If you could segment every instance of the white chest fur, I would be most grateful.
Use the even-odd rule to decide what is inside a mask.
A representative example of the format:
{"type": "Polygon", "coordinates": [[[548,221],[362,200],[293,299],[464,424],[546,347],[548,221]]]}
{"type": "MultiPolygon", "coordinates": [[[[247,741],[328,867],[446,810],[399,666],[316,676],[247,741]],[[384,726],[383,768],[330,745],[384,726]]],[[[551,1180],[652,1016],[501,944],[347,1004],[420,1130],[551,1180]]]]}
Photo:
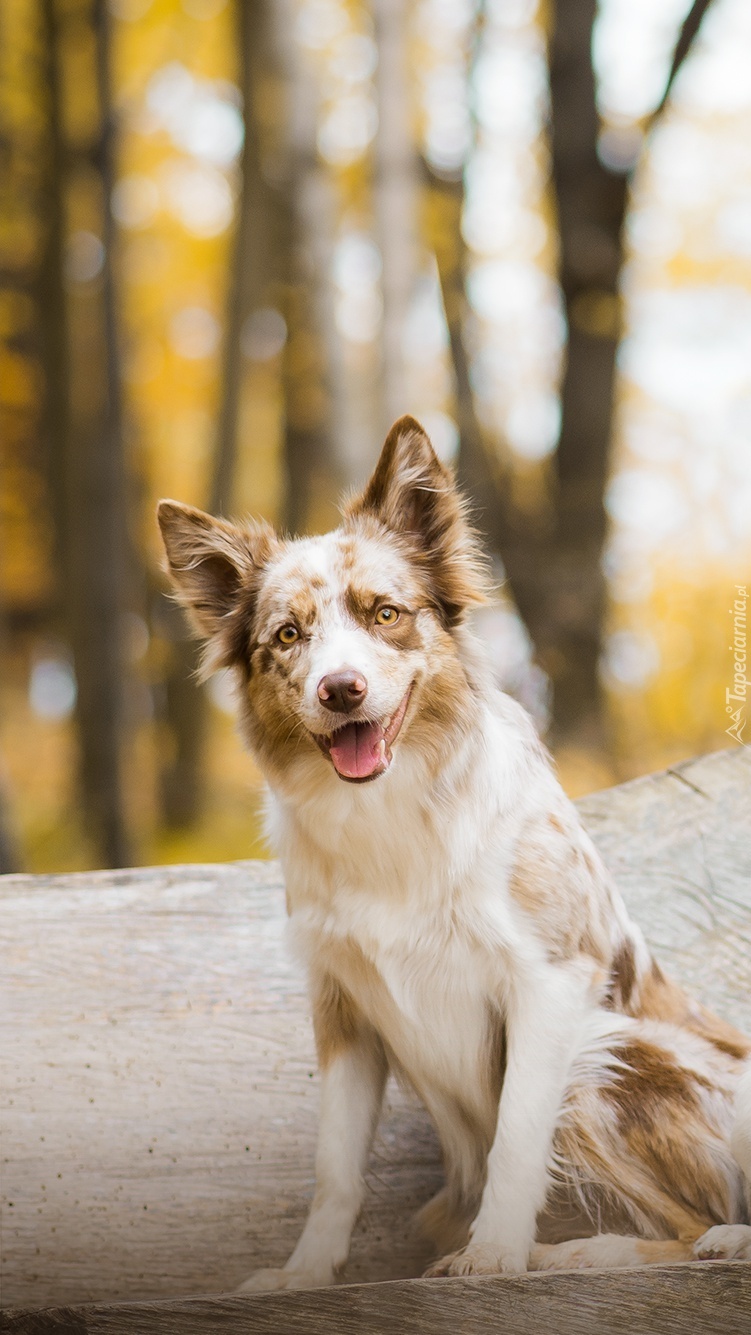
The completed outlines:
{"type": "Polygon", "coordinates": [[[315,971],[336,978],[381,1038],[389,1054],[392,1068],[418,1092],[441,1130],[452,1112],[489,1141],[496,1111],[491,1092],[494,1082],[487,1068],[500,1020],[497,1000],[493,999],[493,972],[486,953],[466,925],[439,914],[387,911],[388,932],[379,932],[379,914],[371,905],[371,912],[358,915],[357,925],[329,912],[324,919],[310,910],[291,913],[290,931],[295,945],[315,971]]]}
{"type": "Polygon", "coordinates": [[[520,813],[515,804],[501,810],[497,788],[475,764],[476,791],[454,808],[433,791],[427,794],[417,761],[406,764],[377,791],[352,790],[335,779],[302,812],[277,807],[275,823],[287,881],[292,946],[314,975],[335,977],[380,1035],[396,1067],[416,1089],[438,1122],[445,1120],[445,1104],[452,1103],[486,1140],[491,1135],[495,1112],[491,1091],[496,1084],[487,1069],[500,1023],[504,971],[518,950],[520,925],[507,885],[520,813]],[[362,818],[363,797],[371,808],[362,818]]]}

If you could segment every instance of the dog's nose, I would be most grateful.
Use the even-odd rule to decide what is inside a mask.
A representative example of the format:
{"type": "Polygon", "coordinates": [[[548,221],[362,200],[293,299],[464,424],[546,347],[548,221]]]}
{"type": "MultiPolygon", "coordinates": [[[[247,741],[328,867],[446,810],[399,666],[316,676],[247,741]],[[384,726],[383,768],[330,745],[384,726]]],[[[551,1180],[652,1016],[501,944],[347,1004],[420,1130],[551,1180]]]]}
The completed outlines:
{"type": "Polygon", "coordinates": [[[367,693],[367,681],[361,674],[353,670],[344,670],[325,675],[318,684],[317,690],[318,698],[325,708],[336,712],[349,713],[361,705],[367,693]]]}

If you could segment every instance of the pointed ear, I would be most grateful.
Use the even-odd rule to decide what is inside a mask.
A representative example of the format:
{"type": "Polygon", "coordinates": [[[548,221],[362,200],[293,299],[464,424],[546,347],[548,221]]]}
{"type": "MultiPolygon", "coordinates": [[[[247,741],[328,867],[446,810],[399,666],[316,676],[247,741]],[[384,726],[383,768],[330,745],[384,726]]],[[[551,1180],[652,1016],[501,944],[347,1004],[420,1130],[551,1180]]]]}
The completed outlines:
{"type": "Polygon", "coordinates": [[[230,666],[241,657],[262,571],[278,541],[269,526],[237,526],[209,515],[200,510],[173,500],[161,500],[156,511],[167,556],[168,570],[176,589],[177,600],[185,607],[190,622],[197,635],[210,641],[204,668],[205,676],[220,666],[230,666]]]}
{"type": "Polygon", "coordinates": [[[404,542],[411,556],[425,571],[437,605],[449,627],[458,624],[472,605],[486,602],[488,580],[486,563],[477,538],[467,518],[467,505],[457,487],[452,473],[438,459],[426,432],[414,418],[406,415],[397,421],[389,432],[375,470],[362,494],[350,503],[345,513],[347,520],[371,515],[404,542]]]}

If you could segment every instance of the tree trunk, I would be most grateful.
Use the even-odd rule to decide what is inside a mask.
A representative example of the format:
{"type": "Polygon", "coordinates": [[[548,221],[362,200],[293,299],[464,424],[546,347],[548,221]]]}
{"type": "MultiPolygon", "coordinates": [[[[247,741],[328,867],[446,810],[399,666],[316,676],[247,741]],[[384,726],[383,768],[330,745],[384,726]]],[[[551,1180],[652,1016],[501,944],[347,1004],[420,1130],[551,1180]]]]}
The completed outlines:
{"type": "Polygon", "coordinates": [[[122,632],[126,582],[125,478],[113,253],[115,237],[110,204],[114,173],[114,129],[110,79],[110,20],[106,0],[96,0],[92,10],[96,49],[96,77],[100,110],[100,131],[95,157],[100,197],[103,256],[98,299],[92,298],[91,318],[96,320],[102,359],[97,367],[79,364],[76,370],[79,397],[96,392],[98,400],[76,425],[68,466],[66,531],[70,534],[69,621],[78,691],[76,709],[80,751],[80,766],[85,815],[101,861],[108,866],[127,865],[129,856],[123,807],[122,772],[124,693],[122,632]]]}
{"type": "Polygon", "coordinates": [[[410,11],[400,0],[374,0],[373,9],[378,56],[376,76],[379,120],[375,149],[374,199],[377,237],[382,260],[382,426],[385,433],[397,417],[410,410],[405,377],[403,342],[406,322],[418,272],[419,162],[415,149],[410,110],[407,53],[407,17],[410,11]]]}
{"type": "MultiPolygon", "coordinates": [[[[249,312],[260,306],[268,278],[257,122],[254,105],[254,83],[264,38],[264,5],[236,0],[235,7],[239,70],[245,133],[239,167],[240,185],[233,243],[228,271],[221,398],[214,458],[207,505],[210,513],[232,515],[243,370],[241,342],[243,324],[249,312]]],[[[164,821],[170,829],[185,829],[198,820],[205,802],[205,743],[209,724],[208,699],[197,681],[200,652],[185,623],[185,618],[166,595],[161,596],[158,616],[161,628],[170,645],[164,700],[165,719],[171,740],[171,753],[161,775],[161,802],[164,821]]]]}
{"type": "Polygon", "coordinates": [[[287,3],[276,3],[274,34],[275,57],[285,86],[286,118],[285,162],[277,195],[277,262],[283,275],[285,316],[288,332],[283,365],[285,416],[285,496],[283,524],[291,532],[299,532],[308,525],[327,528],[335,517],[334,500],[346,475],[346,449],[341,420],[342,366],[334,313],[332,279],[333,251],[337,227],[334,188],[330,173],[318,156],[317,141],[319,89],[309,59],[294,40],[295,7],[287,3]]]}
{"type": "MultiPolygon", "coordinates": [[[[4,758],[0,754],[0,875],[22,871],[22,858],[16,832],[10,795],[10,788],[4,758]]],[[[0,655],[4,655],[6,648],[7,627],[5,613],[0,609],[0,655]]]]}
{"type": "Polygon", "coordinates": [[[440,177],[424,162],[425,189],[433,196],[432,218],[438,211],[440,219],[431,238],[434,249],[449,340],[454,381],[455,405],[459,435],[457,476],[464,492],[470,498],[473,518],[489,549],[503,558],[508,536],[500,471],[485,444],[482,430],[476,411],[464,332],[468,311],[466,292],[466,247],[461,231],[464,196],[463,180],[440,177]]]}
{"type": "Polygon", "coordinates": [[[239,71],[244,123],[244,140],[239,166],[240,184],[233,247],[229,271],[224,339],[222,393],[209,507],[211,514],[231,514],[243,366],[241,343],[242,329],[247,315],[262,304],[270,276],[268,269],[268,224],[264,185],[261,172],[259,130],[255,106],[255,91],[260,61],[267,45],[265,4],[260,0],[249,3],[237,0],[235,5],[239,71]]]}
{"type": "Polygon", "coordinates": [[[619,279],[622,260],[621,234],[627,195],[627,177],[607,170],[596,155],[599,127],[591,53],[591,36],[597,0],[568,0],[556,8],[550,55],[552,173],[558,208],[560,259],[559,274],[568,324],[566,363],[561,392],[562,424],[557,456],[558,491],[554,562],[547,563],[546,595],[542,597],[536,639],[541,658],[553,681],[555,729],[560,736],[588,728],[598,741],[601,691],[598,672],[604,588],[600,559],[605,529],[603,496],[608,464],[616,348],[619,336],[619,279]]]}
{"type": "Polygon", "coordinates": [[[16,873],[21,870],[21,859],[17,841],[13,827],[9,798],[9,791],[4,768],[0,760],[0,874],[16,873]]]}
{"type": "MultiPolygon", "coordinates": [[[[328,272],[315,267],[316,241],[325,242],[326,232],[315,237],[316,225],[327,202],[316,190],[318,183],[311,179],[311,165],[299,151],[294,156],[295,167],[277,203],[280,226],[277,236],[285,248],[279,259],[286,269],[283,305],[288,334],[283,357],[284,429],[284,498],[281,524],[291,534],[303,532],[307,526],[327,526],[327,510],[339,489],[340,474],[332,451],[330,336],[324,334],[320,314],[324,299],[321,289],[329,280],[328,272]]],[[[331,218],[324,219],[330,228],[331,218]]]]}
{"type": "MultiPolygon", "coordinates": [[[[46,226],[38,283],[38,305],[41,313],[40,328],[45,384],[43,410],[43,428],[47,454],[49,486],[54,521],[56,568],[61,573],[69,569],[70,557],[65,500],[70,436],[70,365],[65,294],[63,280],[65,237],[66,150],[62,122],[60,51],[60,22],[55,0],[41,0],[43,47],[43,83],[47,98],[48,158],[43,178],[42,213],[46,226]]],[[[59,580],[56,601],[59,607],[65,601],[59,580]]]]}

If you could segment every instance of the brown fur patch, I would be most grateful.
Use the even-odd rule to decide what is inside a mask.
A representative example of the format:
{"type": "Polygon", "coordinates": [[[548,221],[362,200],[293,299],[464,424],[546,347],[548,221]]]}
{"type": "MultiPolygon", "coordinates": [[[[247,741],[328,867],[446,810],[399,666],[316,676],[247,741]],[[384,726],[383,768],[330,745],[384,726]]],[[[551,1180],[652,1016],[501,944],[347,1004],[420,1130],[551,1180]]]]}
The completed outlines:
{"type": "Polygon", "coordinates": [[[637,1263],[641,1265],[671,1263],[689,1260],[692,1258],[692,1240],[667,1240],[663,1241],[647,1240],[635,1240],[635,1250],[637,1263]]]}
{"type": "Polygon", "coordinates": [[[273,648],[269,642],[259,643],[257,641],[250,645],[249,652],[249,663],[255,663],[259,671],[265,674],[271,673],[277,670],[277,659],[273,648]]]}
{"type": "Polygon", "coordinates": [[[711,1043],[721,1052],[732,1059],[745,1060],[751,1053],[751,1042],[744,1034],[699,1003],[694,1002],[674,980],[665,975],[657,962],[653,960],[651,970],[640,981],[638,1006],[633,1013],[639,1016],[661,1020],[686,1028],[711,1043]]]}
{"type": "Polygon", "coordinates": [[[633,946],[630,941],[624,940],[615,955],[611,966],[611,988],[619,993],[620,1004],[616,1009],[624,1009],[628,1007],[636,981],[636,966],[633,946]]]}
{"type": "Polygon", "coordinates": [[[313,999],[313,1025],[319,1064],[324,1069],[338,1055],[355,1044],[362,1033],[363,1023],[354,1001],[335,979],[327,975],[320,980],[313,999]]]}
{"type": "Polygon", "coordinates": [[[610,963],[608,937],[603,921],[597,881],[587,871],[583,853],[560,818],[549,816],[543,820],[530,821],[520,835],[509,885],[510,893],[526,914],[535,919],[536,929],[544,939],[551,959],[569,959],[584,952],[594,961],[607,967],[610,963]],[[551,835],[551,828],[557,829],[557,835],[551,835]]]}
{"type": "Polygon", "coordinates": [[[289,621],[294,624],[303,632],[309,631],[315,623],[319,612],[318,602],[312,589],[308,587],[302,589],[298,587],[291,602],[290,609],[289,621]]]}
{"type": "Polygon", "coordinates": [[[416,615],[405,611],[394,626],[374,624],[373,631],[387,643],[405,652],[422,650],[423,646],[423,640],[418,628],[416,615]]]}
{"type": "Polygon", "coordinates": [[[744,1036],[720,1019],[707,1012],[707,1019],[702,1022],[701,1031],[718,1050],[727,1056],[737,1060],[745,1060],[751,1052],[751,1044],[744,1036]],[[738,1035],[730,1038],[731,1034],[738,1035]]]}
{"type": "Polygon", "coordinates": [[[386,643],[402,650],[419,650],[424,645],[418,629],[415,612],[401,605],[398,598],[389,599],[388,595],[376,594],[369,591],[361,591],[350,585],[346,590],[344,598],[346,610],[355,621],[370,633],[376,635],[386,643]],[[392,625],[382,625],[375,620],[379,608],[384,606],[394,606],[399,613],[399,619],[392,625]]]}
{"type": "Polygon", "coordinates": [[[350,1043],[362,1029],[368,1026],[363,1012],[378,1013],[387,1010],[392,1013],[392,1019],[396,1017],[393,1000],[379,973],[354,940],[345,940],[329,947],[326,959],[326,971],[315,978],[313,986],[314,1008],[314,1027],[318,1042],[318,1024],[322,1022],[325,1030],[330,1026],[334,1036],[339,1035],[341,1039],[329,1038],[323,1032],[324,1050],[328,1051],[330,1044],[345,1039],[350,1043]],[[352,998],[358,997],[363,1004],[359,1007],[352,998]],[[320,1010],[320,1019],[315,1017],[320,1010]]]}
{"type": "Polygon", "coordinates": [[[697,1085],[711,1089],[710,1083],[702,1076],[676,1065],[668,1052],[645,1040],[635,1040],[615,1050],[615,1056],[625,1063],[625,1067],[611,1085],[605,1085],[602,1096],[615,1107],[621,1127],[627,1133],[634,1128],[652,1128],[668,1102],[676,1111],[681,1108],[695,1111],[698,1106],[697,1085]]]}
{"type": "Polygon", "coordinates": [[[689,1017],[689,1007],[688,998],[681,987],[665,975],[657,962],[653,960],[649,971],[644,974],[640,980],[637,1015],[647,1018],[661,1020],[681,1026],[685,1025],[689,1017]]]}
{"type": "Polygon", "coordinates": [[[617,1050],[615,1054],[628,1064],[611,1086],[603,1088],[603,1097],[616,1108],[619,1126],[630,1151],[652,1175],[665,1199],[661,1208],[675,1236],[696,1237],[707,1221],[720,1221],[728,1207],[726,1183],[709,1153],[692,1154],[691,1139],[704,1138],[709,1152],[713,1132],[704,1115],[701,1092],[715,1090],[713,1082],[698,1072],[679,1065],[670,1053],[644,1040],[635,1040],[617,1050]]]}
{"type": "Polygon", "coordinates": [[[617,1049],[613,1055],[630,1064],[626,1070],[612,1071],[596,1089],[581,1086],[572,1091],[564,1119],[556,1134],[556,1154],[563,1167],[561,1180],[573,1182],[602,1231],[626,1232],[634,1225],[642,1237],[694,1239],[711,1224],[732,1218],[739,1192],[740,1172],[735,1173],[726,1140],[730,1093],[725,1089],[726,1102],[723,1112],[722,1086],[681,1064],[679,1059],[650,1041],[639,1037],[617,1049]]]}
{"type": "MultiPolygon", "coordinates": [[[[445,767],[450,749],[454,746],[456,736],[471,725],[476,705],[470,685],[451,643],[450,635],[435,622],[436,635],[429,644],[431,677],[420,684],[418,704],[411,713],[409,725],[411,744],[418,747],[428,766],[428,773],[436,779],[445,767]]],[[[463,798],[461,790],[456,793],[458,802],[463,798]]]]}
{"type": "Polygon", "coordinates": [[[490,1009],[488,1013],[488,1048],[487,1079],[489,1094],[495,1105],[499,1102],[505,1076],[507,1057],[507,1044],[505,1024],[500,1014],[494,1009],[490,1009]]]}
{"type": "Polygon", "coordinates": [[[350,584],[347,588],[344,595],[344,602],[346,610],[354,620],[367,629],[371,628],[379,602],[379,595],[369,591],[359,590],[350,584]]]}

